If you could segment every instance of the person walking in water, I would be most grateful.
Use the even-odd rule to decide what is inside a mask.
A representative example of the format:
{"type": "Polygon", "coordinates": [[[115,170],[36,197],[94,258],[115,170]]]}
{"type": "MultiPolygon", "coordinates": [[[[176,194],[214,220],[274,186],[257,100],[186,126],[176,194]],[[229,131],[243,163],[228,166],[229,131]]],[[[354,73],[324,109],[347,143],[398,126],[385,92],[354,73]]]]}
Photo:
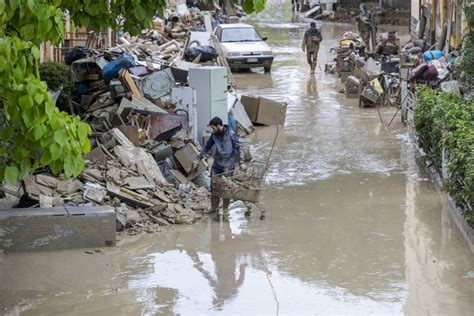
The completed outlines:
{"type": "MultiPolygon", "coordinates": [[[[208,123],[212,130],[212,135],[207,142],[198,157],[200,161],[211,150],[214,161],[212,166],[211,175],[219,175],[232,176],[236,163],[240,165],[240,143],[237,135],[228,125],[224,125],[222,120],[218,117],[215,117],[208,123]]],[[[220,198],[216,196],[211,195],[211,212],[216,212],[216,220],[220,220],[220,216],[218,209],[220,202],[220,198]]],[[[229,221],[229,209],[230,199],[223,199],[223,221],[229,221]]]]}
{"type": "Polygon", "coordinates": [[[302,43],[302,48],[303,52],[306,52],[307,56],[307,60],[310,66],[311,74],[314,74],[317,63],[317,57],[319,49],[319,45],[322,40],[322,36],[320,31],[316,27],[316,22],[310,22],[310,28],[305,31],[302,43]]]}

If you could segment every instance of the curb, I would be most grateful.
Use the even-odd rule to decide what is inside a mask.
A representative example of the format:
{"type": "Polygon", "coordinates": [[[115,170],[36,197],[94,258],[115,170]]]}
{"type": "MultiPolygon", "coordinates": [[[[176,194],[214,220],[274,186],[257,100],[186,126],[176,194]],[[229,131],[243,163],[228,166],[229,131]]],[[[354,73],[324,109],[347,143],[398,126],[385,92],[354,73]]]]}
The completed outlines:
{"type": "MultiPolygon", "coordinates": [[[[462,210],[458,207],[448,192],[446,192],[447,196],[447,203],[451,212],[450,213],[452,218],[459,230],[466,244],[473,254],[474,252],[474,228],[471,227],[464,218],[462,210]]],[[[445,184],[441,176],[438,172],[430,162],[432,160],[425,160],[425,164],[431,176],[435,181],[436,185],[436,189],[440,191],[444,191],[445,184]]],[[[417,140],[412,136],[411,136],[414,142],[414,146],[421,157],[425,157],[427,155],[422,148],[418,146],[417,140]]]]}

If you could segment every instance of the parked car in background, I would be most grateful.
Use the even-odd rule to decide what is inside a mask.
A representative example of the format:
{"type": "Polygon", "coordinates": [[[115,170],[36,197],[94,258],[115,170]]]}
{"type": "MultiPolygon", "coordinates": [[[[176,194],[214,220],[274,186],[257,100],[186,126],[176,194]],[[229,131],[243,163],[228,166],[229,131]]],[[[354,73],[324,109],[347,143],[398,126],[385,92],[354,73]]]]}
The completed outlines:
{"type": "Polygon", "coordinates": [[[263,67],[266,72],[270,72],[274,57],[270,48],[266,42],[267,38],[261,36],[253,26],[246,24],[221,24],[216,27],[214,32],[221,44],[222,49],[225,55],[230,68],[238,69],[243,68],[248,68],[263,67]]]}

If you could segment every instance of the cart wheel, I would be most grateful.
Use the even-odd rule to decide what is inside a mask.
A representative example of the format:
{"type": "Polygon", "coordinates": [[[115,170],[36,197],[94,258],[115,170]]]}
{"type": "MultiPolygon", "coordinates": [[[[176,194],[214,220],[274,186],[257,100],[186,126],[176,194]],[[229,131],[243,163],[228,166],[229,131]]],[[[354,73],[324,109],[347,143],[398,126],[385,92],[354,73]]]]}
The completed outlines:
{"type": "Polygon", "coordinates": [[[260,220],[264,220],[265,219],[265,215],[263,213],[260,217],[260,220]]]}

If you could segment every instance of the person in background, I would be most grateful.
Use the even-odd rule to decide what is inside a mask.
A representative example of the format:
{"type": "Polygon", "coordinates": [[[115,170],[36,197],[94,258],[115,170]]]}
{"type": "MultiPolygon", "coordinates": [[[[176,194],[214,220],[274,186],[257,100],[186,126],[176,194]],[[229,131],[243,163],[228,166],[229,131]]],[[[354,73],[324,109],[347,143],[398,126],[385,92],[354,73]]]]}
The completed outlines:
{"type": "Polygon", "coordinates": [[[302,48],[303,52],[306,52],[308,64],[310,65],[311,73],[314,74],[317,63],[317,57],[319,49],[319,45],[322,40],[322,36],[320,32],[316,27],[316,22],[310,22],[310,28],[305,31],[302,43],[302,48]]]}
{"type": "Polygon", "coordinates": [[[358,31],[365,44],[367,48],[370,47],[370,39],[372,28],[370,23],[371,17],[371,13],[372,12],[368,11],[364,15],[360,15],[355,18],[358,26],[358,31]]]}
{"type": "MultiPolygon", "coordinates": [[[[237,135],[228,125],[224,125],[222,121],[219,117],[215,117],[208,123],[212,130],[212,134],[202,150],[198,157],[201,160],[208,152],[212,151],[212,156],[214,160],[211,171],[211,176],[219,175],[228,176],[232,176],[235,169],[235,165],[240,163],[240,143],[237,135]]],[[[220,221],[220,215],[218,210],[221,198],[211,195],[211,211],[216,213],[216,220],[220,221]]],[[[230,199],[223,199],[223,221],[229,221],[229,209],[230,199]]],[[[213,185],[211,181],[211,186],[213,185]]]]}
{"type": "Polygon", "coordinates": [[[375,52],[377,57],[394,55],[398,55],[400,53],[400,49],[396,42],[397,36],[396,37],[396,32],[389,32],[388,35],[387,39],[385,39],[377,45],[375,52]]]}

